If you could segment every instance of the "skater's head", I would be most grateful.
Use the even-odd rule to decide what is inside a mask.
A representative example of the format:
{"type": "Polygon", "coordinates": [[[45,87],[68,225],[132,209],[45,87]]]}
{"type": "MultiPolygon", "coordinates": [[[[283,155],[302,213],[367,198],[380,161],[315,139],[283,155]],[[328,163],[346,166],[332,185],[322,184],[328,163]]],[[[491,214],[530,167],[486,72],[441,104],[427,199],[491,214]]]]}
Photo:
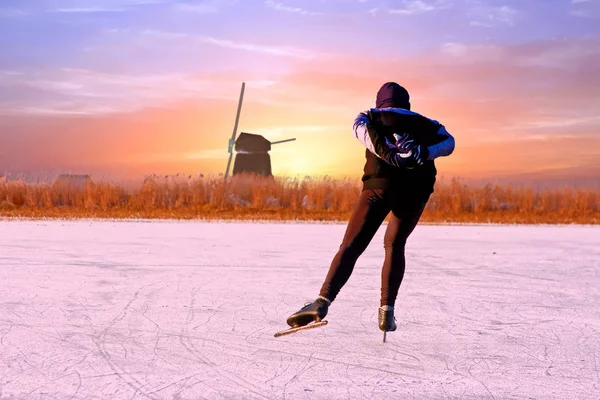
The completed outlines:
{"type": "Polygon", "coordinates": [[[393,82],[387,82],[380,88],[377,94],[376,101],[376,108],[382,108],[389,107],[402,108],[410,110],[410,100],[408,91],[397,83],[393,82]]]}

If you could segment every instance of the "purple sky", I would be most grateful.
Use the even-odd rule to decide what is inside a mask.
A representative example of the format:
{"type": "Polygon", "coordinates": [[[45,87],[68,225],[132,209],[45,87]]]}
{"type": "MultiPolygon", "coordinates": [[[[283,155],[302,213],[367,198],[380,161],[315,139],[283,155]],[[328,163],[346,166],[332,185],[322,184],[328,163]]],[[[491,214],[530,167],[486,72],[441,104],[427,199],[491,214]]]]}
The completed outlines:
{"type": "MultiPolygon", "coordinates": [[[[572,163],[551,161],[563,149],[577,144],[557,141],[567,136],[579,140],[599,132],[600,78],[596,62],[600,59],[600,0],[491,0],[418,0],[396,1],[362,0],[295,1],[219,0],[197,1],[139,0],[3,0],[0,4],[0,140],[7,145],[0,149],[0,170],[44,168],[63,156],[43,147],[24,155],[39,138],[51,137],[73,143],[50,128],[63,132],[70,125],[111,137],[97,126],[98,118],[113,118],[103,126],[125,127],[116,120],[132,118],[150,108],[172,108],[174,104],[212,104],[211,118],[224,117],[216,126],[223,131],[221,141],[184,142],[199,154],[216,154],[221,142],[226,142],[240,82],[248,81],[248,108],[255,106],[261,117],[245,115],[245,128],[275,132],[296,130],[308,134],[295,148],[313,145],[310,129],[327,131],[333,141],[345,136],[341,129],[356,112],[370,106],[375,92],[384,79],[406,79],[422,111],[439,113],[463,131],[462,149],[474,148],[504,128],[517,145],[529,146],[540,126],[555,135],[552,143],[541,143],[539,148],[547,148],[544,158],[535,160],[537,168],[580,168],[572,163]],[[521,127],[493,112],[494,108],[516,106],[520,114],[529,98],[528,113],[520,116],[521,127]],[[313,108],[323,113],[313,116],[272,116],[277,107],[296,107],[310,113],[313,108]],[[494,115],[489,131],[482,135],[482,115],[494,115]],[[492,101],[484,113],[474,110],[479,104],[492,101]],[[326,123],[325,109],[339,116],[326,123]],[[22,160],[48,160],[39,164],[22,160]],[[514,131],[528,129],[527,136],[514,131]],[[84,118],[65,123],[74,116],[84,118]]],[[[313,163],[313,171],[342,171],[341,162],[360,162],[361,153],[357,157],[335,154],[335,165],[313,163]]],[[[593,164],[600,142],[596,140],[585,148],[582,168],[593,164]]],[[[296,159],[285,171],[303,173],[307,163],[296,159]]],[[[456,158],[464,165],[456,171],[468,171],[466,159],[456,158]]],[[[129,141],[140,137],[137,124],[129,141]]],[[[148,150],[156,159],[167,157],[148,150]]],[[[173,155],[184,151],[173,147],[173,155]]],[[[164,138],[156,141],[163,148],[164,138]]],[[[500,171],[500,164],[489,171],[500,171]]],[[[79,160],[71,165],[86,165],[79,160]]]]}

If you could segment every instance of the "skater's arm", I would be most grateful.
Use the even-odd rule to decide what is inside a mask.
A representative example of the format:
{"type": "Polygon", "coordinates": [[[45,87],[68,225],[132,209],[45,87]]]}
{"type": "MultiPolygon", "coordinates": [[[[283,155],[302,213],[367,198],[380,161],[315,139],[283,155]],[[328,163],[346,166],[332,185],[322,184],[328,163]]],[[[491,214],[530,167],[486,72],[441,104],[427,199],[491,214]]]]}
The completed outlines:
{"type": "Polygon", "coordinates": [[[410,151],[408,152],[403,151],[394,144],[389,141],[384,135],[379,134],[372,124],[367,112],[363,112],[358,115],[354,122],[353,131],[355,136],[370,152],[390,165],[398,167],[414,167],[417,163],[410,151]]]}
{"type": "Polygon", "coordinates": [[[428,160],[433,160],[436,158],[443,156],[448,156],[454,152],[455,146],[455,140],[453,136],[449,133],[443,125],[441,125],[437,133],[440,136],[445,137],[442,141],[434,145],[428,146],[429,153],[428,160]]]}

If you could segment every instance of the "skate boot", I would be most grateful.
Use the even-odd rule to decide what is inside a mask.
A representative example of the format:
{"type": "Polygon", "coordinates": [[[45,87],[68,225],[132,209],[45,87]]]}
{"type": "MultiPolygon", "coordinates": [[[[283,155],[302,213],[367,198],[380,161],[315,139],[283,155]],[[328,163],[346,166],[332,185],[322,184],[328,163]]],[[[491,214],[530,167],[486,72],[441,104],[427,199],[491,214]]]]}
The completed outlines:
{"type": "Polygon", "coordinates": [[[319,296],[314,302],[308,303],[301,309],[297,312],[291,315],[287,320],[287,324],[293,328],[304,326],[312,322],[320,322],[327,314],[329,306],[331,302],[327,299],[325,297],[319,296]]]}
{"type": "Polygon", "coordinates": [[[380,330],[385,332],[390,331],[396,331],[397,327],[394,315],[394,308],[390,306],[381,306],[378,311],[378,322],[380,330]]]}

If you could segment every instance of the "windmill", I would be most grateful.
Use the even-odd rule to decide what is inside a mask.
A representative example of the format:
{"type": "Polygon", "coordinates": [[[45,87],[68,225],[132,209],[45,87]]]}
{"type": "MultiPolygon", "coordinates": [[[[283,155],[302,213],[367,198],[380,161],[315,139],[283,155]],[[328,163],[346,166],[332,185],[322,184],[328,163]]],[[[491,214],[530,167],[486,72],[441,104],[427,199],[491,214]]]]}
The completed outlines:
{"type": "Polygon", "coordinates": [[[264,176],[272,176],[270,156],[268,153],[273,145],[297,140],[294,138],[271,142],[261,135],[243,132],[236,139],[238,125],[245,87],[245,83],[243,81],[241,91],[233,133],[228,145],[229,158],[225,175],[225,180],[229,176],[234,147],[236,152],[236,156],[232,175],[236,175],[242,173],[255,173],[264,176]]]}

